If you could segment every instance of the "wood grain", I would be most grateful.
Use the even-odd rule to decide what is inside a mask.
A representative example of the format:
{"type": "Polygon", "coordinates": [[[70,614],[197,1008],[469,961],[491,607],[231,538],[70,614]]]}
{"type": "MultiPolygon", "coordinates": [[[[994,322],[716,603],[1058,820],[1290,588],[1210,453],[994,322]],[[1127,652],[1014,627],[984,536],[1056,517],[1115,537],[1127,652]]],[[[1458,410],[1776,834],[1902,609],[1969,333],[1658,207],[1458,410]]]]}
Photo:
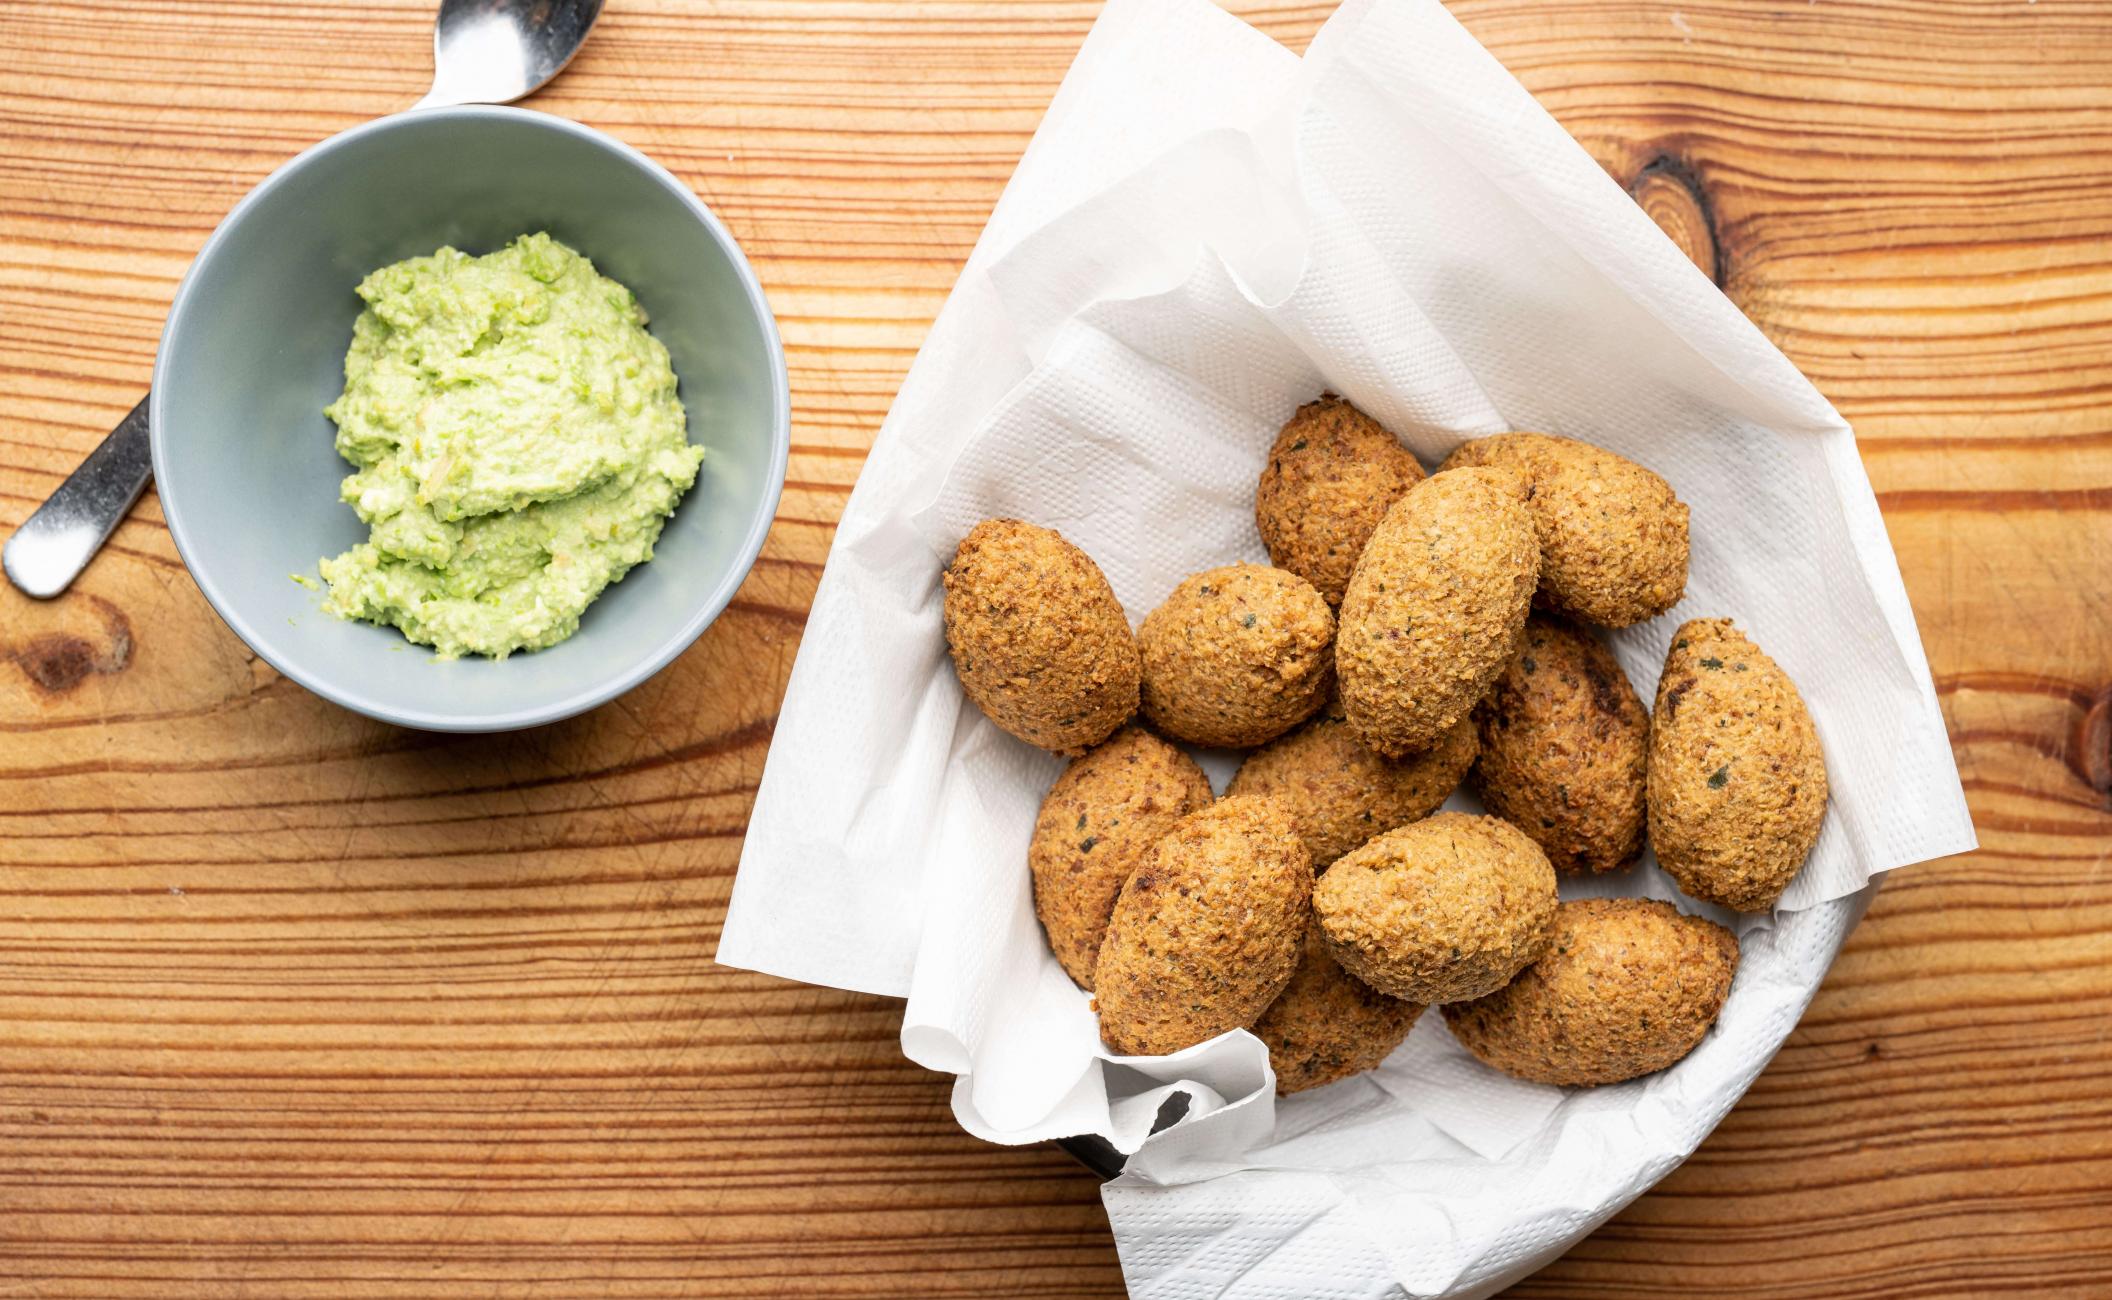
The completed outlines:
{"type": "MultiPolygon", "coordinates": [[[[990,1148],[957,1131],[940,1081],[899,1058],[896,1004],[726,971],[710,964],[750,798],[831,529],[892,394],[1090,20],[1095,4],[622,0],[542,106],[614,132],[669,165],[728,221],[764,277],[790,349],[795,419],[791,482],[761,563],[726,616],[665,674],[590,717],[489,741],[400,733],[324,706],[258,663],[217,621],[183,572],[151,494],[72,594],[47,606],[0,592],[0,1293],[46,1296],[1115,1295],[1121,1283],[1093,1181],[1053,1150],[990,1148]]],[[[2112,626],[2103,592],[2112,545],[2112,5],[2093,0],[1459,0],[1454,9],[1857,425],[1929,651],[1985,847],[1889,884],[1780,1058],[1697,1157],[1518,1294],[1827,1297],[2112,1293],[2112,626]]],[[[0,527],[12,528],[139,395],[174,283],[221,213],[285,155],[422,93],[429,3],[0,3],[0,527]]],[[[1240,2],[1235,8],[1297,48],[1331,6],[1240,2]]]]}

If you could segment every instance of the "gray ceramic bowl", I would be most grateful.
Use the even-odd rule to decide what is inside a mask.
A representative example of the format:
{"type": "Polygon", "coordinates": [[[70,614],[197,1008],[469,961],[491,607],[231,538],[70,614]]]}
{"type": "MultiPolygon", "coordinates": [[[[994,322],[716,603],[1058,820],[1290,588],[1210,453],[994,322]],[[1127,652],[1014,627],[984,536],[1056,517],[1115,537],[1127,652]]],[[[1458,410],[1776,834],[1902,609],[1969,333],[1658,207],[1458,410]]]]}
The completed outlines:
{"type": "Polygon", "coordinates": [[[591,708],[642,682],[692,643],[727,604],[758,554],[783,486],[789,442],[789,403],[783,351],[760,287],[730,235],[683,183],[630,147],[571,121],[525,110],[479,107],[427,110],[377,120],[327,140],[295,158],[243,199],[210,239],[179,288],[162,339],[151,388],[152,451],[157,488],[175,543],[203,593],[233,630],[274,668],[335,703],[392,723],[442,731],[499,731],[553,721],[591,708]],[[360,304],[353,289],[370,270],[447,245],[482,254],[533,230],[546,230],[636,292],[674,363],[693,441],[708,449],[698,481],[665,528],[652,561],[633,570],[591,605],[577,634],[553,648],[496,661],[470,657],[442,663],[392,629],[341,621],[320,610],[317,595],[289,580],[368,535],[337,489],[350,467],[336,455],[324,406],[342,390],[342,365],[360,304]]]}

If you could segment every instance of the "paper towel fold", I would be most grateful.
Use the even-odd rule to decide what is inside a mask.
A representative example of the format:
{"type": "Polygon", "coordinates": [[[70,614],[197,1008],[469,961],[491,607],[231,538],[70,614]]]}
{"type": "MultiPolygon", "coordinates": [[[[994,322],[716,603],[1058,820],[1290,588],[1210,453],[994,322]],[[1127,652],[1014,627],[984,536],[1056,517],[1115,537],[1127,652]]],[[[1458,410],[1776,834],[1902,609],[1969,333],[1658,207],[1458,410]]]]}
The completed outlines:
{"type": "MultiPolygon", "coordinates": [[[[1880,872],[1972,846],[1972,833],[1907,601],[1850,433],[1830,407],[1434,0],[1363,0],[1343,6],[1300,61],[1202,0],[1115,0],[1095,27],[879,434],[818,591],[751,823],[718,959],[795,978],[909,997],[902,1046],[921,1065],[959,1075],[953,1105],[965,1128],[998,1142],[1097,1132],[1134,1157],[1106,1197],[1132,1287],[1149,1296],[1338,1294],[1480,1294],[1548,1259],[1683,1158],[1743,1091],[1797,1019],[1880,872]],[[1236,559],[1265,560],[1250,509],[1261,458],[1285,416],[1326,387],[1349,396],[1433,463],[1465,436],[1520,426],[1585,437],[1664,474],[1693,509],[1689,594],[1673,614],[1610,640],[1646,700],[1678,620],[1731,613],[1800,683],[1827,749],[1833,799],[1820,843],[1774,917],[1734,918],[1746,951],[1720,1025],[1682,1065],[1650,1079],[1579,1094],[1508,1080],[1464,1056],[1433,1013],[1375,1073],[1278,1102],[1259,1042],[1238,1032],[1160,1060],[1109,1058],[1085,999],[1051,958],[1033,914],[1024,845],[1057,761],[1003,736],[962,699],[943,651],[938,568],[976,519],[1010,513],[1059,529],[1096,558],[1134,621],[1190,571],[1236,559]],[[1170,1098],[1184,1118],[1151,1135],[1170,1098]]],[[[1649,860],[1622,875],[1564,889],[1678,896],[1649,860]]]]}

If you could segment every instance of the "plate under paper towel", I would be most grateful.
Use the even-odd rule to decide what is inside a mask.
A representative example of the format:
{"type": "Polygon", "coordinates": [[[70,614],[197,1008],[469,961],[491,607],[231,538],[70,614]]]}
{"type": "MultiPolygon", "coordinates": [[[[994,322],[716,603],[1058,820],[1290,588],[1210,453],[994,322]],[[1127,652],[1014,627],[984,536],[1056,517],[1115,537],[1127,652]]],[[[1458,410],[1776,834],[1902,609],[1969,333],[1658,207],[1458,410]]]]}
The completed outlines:
{"type": "MultiPolygon", "coordinates": [[[[1132,1157],[1104,1195],[1132,1291],[1164,1297],[1483,1295],[1541,1265],[1684,1158],[1743,1092],[1796,1022],[1881,872],[1972,847],[1973,835],[1907,600],[1850,432],[1824,400],[1435,0],[1352,0],[1299,59],[1203,0],[1114,0],[1093,30],[879,433],[819,587],[754,810],[718,960],[807,981],[906,997],[904,1052],[957,1078],[953,1108],[970,1132],[1004,1143],[1096,1132],[1132,1157]],[[1265,556],[1252,522],[1253,486],[1272,436],[1295,407],[1326,388],[1349,396],[1433,464],[1464,437],[1521,427],[1604,444],[1663,473],[1693,510],[1689,593],[1675,612],[1610,640],[1646,701],[1673,628],[1686,617],[1731,614],[1791,673],[1813,710],[1828,758],[1833,800],[1819,846],[1773,917],[1736,918],[1744,957],[1719,1027],[1676,1069],[1617,1087],[1571,1092],[1511,1081],[1464,1057],[1433,1012],[1379,1071],[1279,1101],[1259,1042],[1238,1032],[1166,1058],[1108,1058],[1086,1001],[1046,950],[1023,859],[1038,803],[1061,763],[1000,733],[963,700],[943,647],[939,570],[969,525],[1010,514],[1061,530],[1098,560],[1133,621],[1194,569],[1265,556]],[[1154,1136],[1153,1119],[1178,1094],[1186,1117],[1154,1136]]],[[[1637,868],[1564,890],[1677,896],[1648,857],[1637,868]]]]}

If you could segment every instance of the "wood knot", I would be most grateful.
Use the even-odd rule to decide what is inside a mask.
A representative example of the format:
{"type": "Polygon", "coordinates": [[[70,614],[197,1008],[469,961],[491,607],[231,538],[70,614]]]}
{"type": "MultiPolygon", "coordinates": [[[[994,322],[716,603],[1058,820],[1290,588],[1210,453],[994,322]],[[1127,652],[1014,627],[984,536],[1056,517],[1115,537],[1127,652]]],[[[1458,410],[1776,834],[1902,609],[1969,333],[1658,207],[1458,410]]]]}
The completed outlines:
{"type": "Polygon", "coordinates": [[[1634,200],[1719,288],[1725,283],[1727,270],[1711,201],[1697,174],[1685,160],[1670,154],[1661,154],[1645,165],[1627,187],[1634,200]]]}
{"type": "Polygon", "coordinates": [[[2112,795],[2112,685],[2101,689],[2077,719],[2071,735],[2069,753],[2070,765],[2092,789],[2102,796],[2112,795]]]}
{"type": "MultiPolygon", "coordinates": [[[[67,628],[34,633],[0,645],[0,659],[14,663],[34,687],[49,695],[69,693],[91,676],[116,674],[129,666],[134,646],[130,622],[118,607],[99,597],[90,595],[83,598],[98,616],[99,636],[67,628]]],[[[58,608],[78,608],[79,602],[67,601],[58,608]]]]}

